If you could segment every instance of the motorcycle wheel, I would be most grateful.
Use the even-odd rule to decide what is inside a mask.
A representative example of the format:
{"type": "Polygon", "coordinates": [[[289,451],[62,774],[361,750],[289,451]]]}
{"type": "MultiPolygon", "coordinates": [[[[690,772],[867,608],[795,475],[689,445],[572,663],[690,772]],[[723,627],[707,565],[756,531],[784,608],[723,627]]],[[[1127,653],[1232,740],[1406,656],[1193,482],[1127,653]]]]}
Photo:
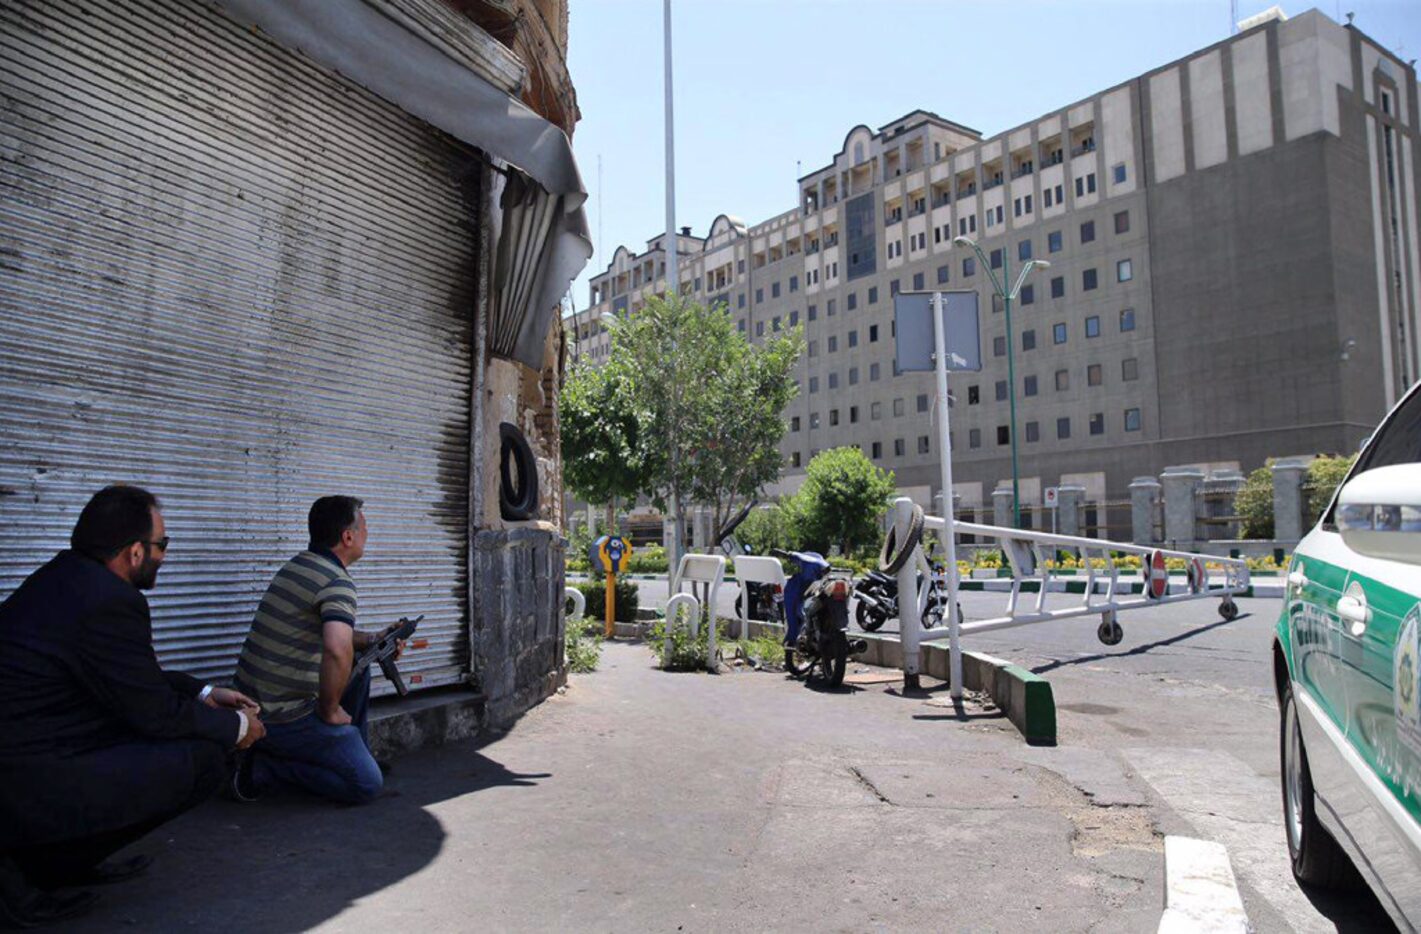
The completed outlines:
{"type": "Polygon", "coordinates": [[[848,650],[848,642],[846,636],[842,633],[836,633],[832,639],[827,655],[821,660],[823,671],[829,686],[838,687],[842,685],[846,670],[848,650]]]}
{"type": "Polygon", "coordinates": [[[866,603],[861,601],[856,605],[855,614],[856,622],[861,629],[867,632],[877,631],[887,621],[872,610],[866,603]]]}

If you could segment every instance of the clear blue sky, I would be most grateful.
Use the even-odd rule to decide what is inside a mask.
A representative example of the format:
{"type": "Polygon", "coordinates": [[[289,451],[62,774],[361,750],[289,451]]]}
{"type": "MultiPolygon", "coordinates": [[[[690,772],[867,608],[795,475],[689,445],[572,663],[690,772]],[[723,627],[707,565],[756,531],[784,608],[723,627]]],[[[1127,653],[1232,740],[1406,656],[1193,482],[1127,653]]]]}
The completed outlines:
{"type": "MultiPolygon", "coordinates": [[[[702,236],[719,213],[737,215],[751,225],[795,206],[798,176],[828,164],[851,128],[861,123],[875,128],[920,107],[991,136],[1223,39],[1229,34],[1230,0],[976,0],[673,0],[677,221],[702,236]],[[1011,65],[996,65],[1005,50],[1011,65]]],[[[639,252],[664,226],[662,0],[570,0],[570,67],[582,114],[573,145],[589,192],[588,217],[598,251],[573,287],[575,308],[586,307],[588,277],[605,269],[618,244],[639,252]]],[[[1334,20],[1354,11],[1356,26],[1404,59],[1421,58],[1421,0],[1320,0],[1318,8],[1334,20]]],[[[1238,0],[1240,19],[1273,5],[1269,0],[1238,0]]],[[[1313,5],[1281,0],[1284,12],[1295,16],[1313,5]]]]}

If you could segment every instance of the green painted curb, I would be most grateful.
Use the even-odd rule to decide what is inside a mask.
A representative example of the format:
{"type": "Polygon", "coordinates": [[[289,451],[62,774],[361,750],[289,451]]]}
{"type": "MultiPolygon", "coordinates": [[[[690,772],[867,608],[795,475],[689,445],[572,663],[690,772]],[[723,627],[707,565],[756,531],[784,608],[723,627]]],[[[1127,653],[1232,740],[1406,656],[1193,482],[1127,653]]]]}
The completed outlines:
{"type": "Polygon", "coordinates": [[[1049,681],[1019,666],[975,653],[963,653],[976,657],[982,664],[994,667],[994,689],[991,693],[998,706],[1003,708],[1011,721],[1023,735],[1029,745],[1055,746],[1057,742],[1056,711],[1053,692],[1049,681]]]}

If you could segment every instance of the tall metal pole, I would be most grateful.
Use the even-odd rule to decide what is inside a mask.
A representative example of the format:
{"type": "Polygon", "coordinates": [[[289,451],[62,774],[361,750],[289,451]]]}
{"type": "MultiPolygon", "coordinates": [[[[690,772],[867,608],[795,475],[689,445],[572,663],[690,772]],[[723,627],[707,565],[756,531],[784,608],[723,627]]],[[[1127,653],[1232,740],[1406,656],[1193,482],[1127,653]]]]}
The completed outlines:
{"type": "MultiPolygon", "coordinates": [[[[937,399],[941,415],[939,444],[940,452],[944,527],[942,535],[946,564],[945,590],[947,594],[946,619],[949,629],[950,688],[953,699],[960,701],[963,695],[962,668],[957,612],[958,592],[956,581],[955,517],[952,502],[952,474],[949,409],[945,339],[945,298],[941,292],[935,292],[932,301],[937,399]]],[[[900,599],[900,606],[907,602],[907,597],[900,599]]],[[[909,592],[900,590],[900,594],[909,592]]]]}
{"type": "MultiPolygon", "coordinates": [[[[673,79],[672,48],[671,0],[663,0],[664,38],[665,183],[666,212],[667,296],[673,301],[679,299],[678,246],[675,216],[673,79]]],[[[682,535],[678,498],[673,490],[669,505],[672,516],[672,531],[669,544],[670,578],[673,592],[677,583],[682,535]]],[[[674,437],[670,454],[670,466],[674,479],[679,469],[674,437]]]]}
{"type": "Polygon", "coordinates": [[[1012,480],[1013,526],[1021,529],[1016,401],[1014,366],[1014,344],[1011,313],[1011,299],[1012,281],[1010,277],[1008,247],[1004,244],[1002,248],[1003,262],[1001,292],[1004,308],[1006,335],[1006,344],[1009,379],[1009,437],[1011,457],[1012,480]]]}

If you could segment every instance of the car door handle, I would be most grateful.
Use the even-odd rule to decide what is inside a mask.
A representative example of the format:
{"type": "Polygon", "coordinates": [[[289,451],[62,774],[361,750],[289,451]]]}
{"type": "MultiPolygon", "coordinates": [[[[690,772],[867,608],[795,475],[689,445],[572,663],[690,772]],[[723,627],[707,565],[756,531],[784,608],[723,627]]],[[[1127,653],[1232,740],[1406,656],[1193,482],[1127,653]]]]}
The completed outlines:
{"type": "Polygon", "coordinates": [[[1292,587],[1300,589],[1306,587],[1309,583],[1308,579],[1302,571],[1292,571],[1287,578],[1287,583],[1292,587]]]}
{"type": "Polygon", "coordinates": [[[1352,624],[1351,631],[1353,635],[1361,635],[1369,622],[1370,612],[1364,599],[1350,595],[1344,595],[1338,599],[1336,607],[1339,616],[1352,624]]]}

